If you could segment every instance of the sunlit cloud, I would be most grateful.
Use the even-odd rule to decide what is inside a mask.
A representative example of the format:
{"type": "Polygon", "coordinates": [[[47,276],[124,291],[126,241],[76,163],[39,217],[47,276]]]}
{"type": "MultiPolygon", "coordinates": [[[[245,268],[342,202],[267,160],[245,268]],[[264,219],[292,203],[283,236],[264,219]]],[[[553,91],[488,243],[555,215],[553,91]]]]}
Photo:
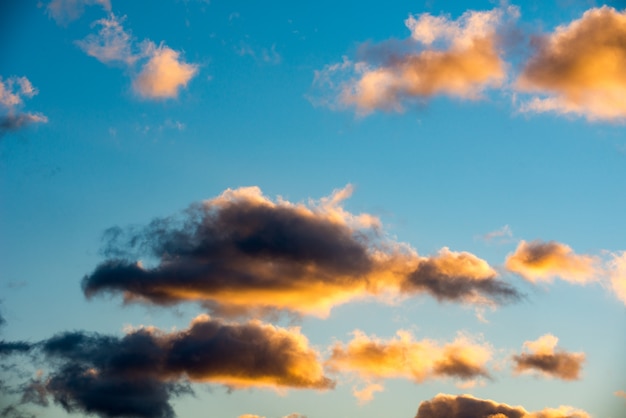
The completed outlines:
{"type": "Polygon", "coordinates": [[[551,334],[547,334],[534,341],[528,341],[523,344],[527,351],[512,357],[515,364],[514,372],[519,373],[531,372],[538,373],[543,376],[567,380],[578,380],[585,358],[585,353],[569,353],[557,347],[558,338],[551,334]]]}
{"type": "Polygon", "coordinates": [[[544,281],[550,281],[557,277],[572,283],[582,284],[597,280],[597,276],[601,271],[598,258],[593,256],[576,254],[569,246],[553,241],[546,242],[540,241],[527,242],[522,240],[513,254],[508,255],[505,264],[507,269],[522,276],[533,283],[544,281]]]}
{"type": "Polygon", "coordinates": [[[481,98],[485,89],[502,85],[506,78],[507,66],[502,58],[499,31],[504,23],[515,20],[520,13],[516,7],[509,6],[488,11],[468,11],[454,21],[448,16],[434,16],[427,13],[408,17],[404,23],[411,32],[411,38],[401,45],[391,42],[377,47],[377,55],[384,55],[381,63],[362,60],[354,62],[344,59],[343,63],[328,66],[315,74],[315,85],[337,91],[339,106],[355,107],[358,113],[367,114],[375,110],[403,111],[405,102],[425,100],[435,95],[444,95],[463,99],[476,100],[481,98]],[[330,81],[352,71],[352,79],[339,82],[330,81]]]}
{"type": "Polygon", "coordinates": [[[193,320],[187,329],[168,333],[152,327],[130,328],[122,338],[78,331],[61,333],[49,339],[33,344],[22,343],[30,350],[36,350],[47,362],[51,370],[22,388],[27,392],[38,392],[38,404],[46,406],[49,398],[69,411],[104,416],[174,417],[170,397],[192,392],[188,382],[220,384],[232,390],[245,388],[296,389],[326,390],[334,388],[334,382],[323,374],[323,368],[317,352],[309,346],[307,338],[296,328],[282,328],[254,320],[243,324],[226,323],[201,314],[193,320]]]}
{"type": "Polygon", "coordinates": [[[0,136],[6,132],[18,130],[32,124],[48,122],[48,118],[44,115],[40,113],[22,112],[24,98],[31,98],[39,93],[38,91],[26,77],[11,77],[4,79],[0,75],[0,136]]]}
{"type": "Polygon", "coordinates": [[[403,330],[397,332],[396,337],[386,340],[367,335],[358,330],[353,332],[353,339],[346,344],[338,342],[331,348],[331,354],[325,365],[333,372],[354,373],[367,383],[364,389],[353,391],[354,395],[362,402],[372,399],[373,392],[384,390],[380,380],[403,378],[419,383],[432,379],[450,377],[468,381],[479,377],[490,378],[486,365],[492,355],[492,349],[488,344],[478,343],[465,336],[460,336],[452,342],[443,344],[428,339],[417,341],[410,332],[403,330]]]}
{"type": "Polygon", "coordinates": [[[581,18],[566,25],[557,27],[553,33],[545,35],[537,41],[537,50],[526,64],[516,84],[520,91],[540,94],[521,104],[521,110],[525,112],[551,112],[583,116],[590,120],[623,120],[626,116],[626,76],[623,70],[626,66],[626,46],[622,40],[626,35],[626,11],[620,12],[608,6],[587,10],[581,18]]]}
{"type": "Polygon", "coordinates": [[[108,17],[96,21],[93,26],[99,26],[100,29],[97,34],[91,34],[75,43],[87,54],[106,64],[120,65],[133,74],[132,88],[141,98],[154,99],[176,98],[180,90],[186,87],[189,82],[198,72],[199,65],[187,63],[181,59],[181,53],[163,44],[157,46],[154,42],[147,40],[138,43],[134,38],[123,26],[124,18],[120,18],[111,13],[108,17]],[[137,74],[136,66],[141,66],[137,74]]]}
{"type": "Polygon", "coordinates": [[[420,404],[415,418],[454,418],[477,417],[502,418],[592,418],[589,414],[582,410],[574,408],[570,406],[561,406],[557,408],[546,408],[542,410],[534,412],[529,412],[521,406],[511,406],[504,403],[500,403],[487,399],[481,399],[468,395],[460,395],[438,394],[437,396],[420,404]]]}
{"type": "Polygon", "coordinates": [[[626,391],[622,390],[619,390],[613,393],[617,397],[623,398],[626,399],[626,391]]]}
{"type": "Polygon", "coordinates": [[[616,297],[626,305],[626,250],[612,255],[612,259],[608,263],[608,273],[610,284],[610,288],[616,297]]]}
{"type": "Polygon", "coordinates": [[[180,53],[166,46],[152,47],[149,53],[149,61],[143,66],[141,71],[133,82],[133,87],[139,95],[146,98],[157,99],[177,97],[179,89],[186,87],[189,81],[194,77],[198,70],[198,66],[194,64],[190,64],[186,63],[180,59],[180,53]]]}
{"type": "Polygon", "coordinates": [[[104,252],[109,258],[83,279],[83,290],[88,297],[102,293],[122,293],[127,302],[146,302],[165,305],[187,301],[197,301],[223,315],[249,314],[280,310],[326,317],[334,306],[353,300],[372,298],[391,300],[426,293],[443,302],[451,302],[495,305],[515,301],[521,296],[513,287],[497,278],[496,272],[483,260],[469,253],[449,251],[446,247],[433,257],[420,256],[408,244],[398,243],[385,236],[380,220],[369,214],[351,214],[341,204],[353,191],[349,186],[317,201],[292,203],[284,199],[270,200],[256,187],[228,190],[217,197],[192,206],[180,216],[153,220],[146,228],[112,228],[106,232],[107,243],[104,252]],[[158,261],[156,267],[144,267],[139,261],[142,257],[158,261]]]}
{"type": "Polygon", "coordinates": [[[59,25],[65,25],[81,17],[84,12],[85,6],[98,5],[107,11],[111,12],[111,5],[110,0],[51,0],[46,9],[49,16],[53,18],[59,25]]]}

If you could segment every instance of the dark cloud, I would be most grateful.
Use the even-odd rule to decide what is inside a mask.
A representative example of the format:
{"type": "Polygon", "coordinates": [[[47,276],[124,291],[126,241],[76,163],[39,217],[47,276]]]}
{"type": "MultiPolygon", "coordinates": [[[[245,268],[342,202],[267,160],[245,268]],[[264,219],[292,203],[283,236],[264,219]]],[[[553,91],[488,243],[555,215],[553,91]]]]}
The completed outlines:
{"type": "Polygon", "coordinates": [[[122,293],[127,301],[140,301],[166,305],[188,300],[200,301],[220,312],[246,312],[273,309],[326,315],[333,306],[354,299],[386,293],[414,294],[428,292],[440,300],[467,302],[489,301],[499,303],[514,300],[520,296],[512,287],[496,278],[496,272],[484,261],[468,253],[455,253],[445,249],[433,259],[418,256],[409,246],[385,239],[376,218],[368,214],[354,215],[344,210],[339,204],[352,192],[349,187],[308,205],[295,204],[281,200],[274,202],[264,196],[258,188],[252,187],[226,191],[215,199],[193,205],[179,217],[156,219],[144,228],[111,228],[105,234],[106,244],[102,253],[109,258],[81,281],[87,298],[102,293],[122,293]],[[145,267],[136,260],[143,258],[158,262],[153,268],[145,267]]]}
{"type": "Polygon", "coordinates": [[[513,359],[515,363],[515,370],[519,372],[530,370],[536,370],[548,375],[565,380],[575,380],[579,379],[580,372],[584,361],[584,356],[576,353],[572,354],[565,352],[558,352],[553,354],[531,354],[523,353],[520,355],[515,355],[513,359]]]}
{"type": "MultiPolygon", "coordinates": [[[[103,417],[155,417],[168,418],[176,416],[169,399],[187,393],[192,393],[189,382],[204,382],[224,385],[231,389],[250,387],[317,389],[332,389],[335,382],[324,376],[317,352],[308,347],[308,342],[298,329],[286,329],[253,321],[243,324],[231,324],[212,319],[205,315],[194,319],[189,328],[178,332],[167,333],[151,328],[140,328],[120,337],[83,332],[65,332],[31,346],[50,369],[49,373],[22,386],[22,403],[32,403],[47,407],[49,397],[69,413],[94,414],[103,417]]],[[[7,343],[13,352],[22,349],[22,343],[7,343]]]]}
{"type": "Polygon", "coordinates": [[[33,348],[32,344],[22,341],[8,341],[0,340],[0,357],[14,354],[19,353],[24,353],[29,352],[33,348]]]}
{"type": "Polygon", "coordinates": [[[32,124],[37,123],[46,123],[48,118],[40,114],[28,113],[19,113],[17,114],[13,114],[5,115],[0,117],[0,135],[7,132],[14,131],[18,130],[32,124]]]}
{"type": "Polygon", "coordinates": [[[585,411],[575,409],[568,406],[560,406],[558,409],[548,408],[535,412],[529,412],[520,406],[512,406],[502,403],[498,403],[494,401],[476,398],[470,395],[457,395],[440,394],[429,400],[423,401],[420,405],[415,418],[518,418],[591,418],[585,411]]]}

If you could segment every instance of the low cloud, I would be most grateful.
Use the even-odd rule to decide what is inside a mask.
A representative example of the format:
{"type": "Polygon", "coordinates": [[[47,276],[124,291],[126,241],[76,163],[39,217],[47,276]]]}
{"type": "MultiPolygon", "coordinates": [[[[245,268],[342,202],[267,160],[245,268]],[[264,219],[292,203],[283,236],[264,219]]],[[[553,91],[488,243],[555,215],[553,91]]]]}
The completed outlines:
{"type": "Polygon", "coordinates": [[[489,11],[468,11],[454,21],[447,16],[433,16],[427,13],[409,17],[404,23],[411,32],[411,39],[402,43],[390,42],[374,47],[376,59],[370,60],[372,54],[364,60],[353,63],[345,59],[343,64],[330,66],[316,73],[315,85],[339,90],[339,105],[354,106],[359,114],[367,114],[375,110],[402,111],[404,101],[423,101],[435,95],[445,95],[457,98],[475,100],[481,98],[484,89],[500,86],[505,80],[507,66],[502,58],[499,32],[505,23],[516,19],[519,13],[517,8],[510,6],[489,11]],[[355,75],[351,80],[338,83],[329,81],[349,71],[355,75]]]}
{"type": "Polygon", "coordinates": [[[185,87],[198,71],[198,66],[194,64],[189,64],[180,60],[180,53],[165,46],[156,47],[149,54],[149,61],[143,66],[141,71],[133,82],[133,87],[140,96],[145,98],[156,99],[170,98],[177,97],[179,89],[185,87]]]}
{"type": "Polygon", "coordinates": [[[179,217],[156,219],[144,228],[112,228],[105,233],[107,241],[104,252],[109,258],[83,279],[83,289],[87,297],[102,293],[123,293],[126,302],[135,301],[166,305],[187,301],[198,301],[221,314],[247,314],[275,310],[285,310],[297,313],[327,316],[333,306],[357,299],[376,297],[390,299],[428,293],[442,301],[493,305],[515,301],[520,296],[514,288],[496,277],[496,273],[486,262],[471,254],[444,249],[434,257],[420,257],[410,246],[390,240],[384,234],[379,219],[369,214],[351,214],[341,204],[353,192],[349,185],[325,198],[305,204],[269,199],[256,187],[227,190],[216,198],[193,205],[179,217]],[[156,267],[143,267],[142,257],[157,261],[156,267]]]}
{"type": "Polygon", "coordinates": [[[60,25],[65,25],[81,17],[84,12],[85,6],[98,5],[107,11],[111,12],[111,5],[110,0],[51,0],[46,9],[47,13],[51,17],[60,25]]]}
{"type": "Polygon", "coordinates": [[[98,415],[102,417],[130,416],[137,417],[171,417],[175,415],[170,403],[170,398],[192,392],[188,382],[220,384],[232,389],[255,387],[280,389],[332,389],[335,382],[324,376],[318,353],[308,346],[308,341],[298,328],[281,328],[255,321],[242,324],[231,324],[202,315],[193,320],[188,329],[169,333],[150,327],[131,330],[122,338],[85,332],[66,332],[29,346],[29,350],[36,348],[38,354],[50,367],[51,371],[30,382],[25,388],[25,397],[42,406],[46,406],[49,398],[69,412],[98,415]]]}
{"type": "Polygon", "coordinates": [[[181,53],[163,44],[157,46],[154,42],[147,40],[138,43],[130,32],[126,31],[123,26],[124,18],[120,18],[111,13],[108,17],[96,21],[93,26],[99,26],[100,28],[97,34],[91,34],[76,43],[84,52],[106,64],[121,66],[133,75],[132,85],[134,90],[140,97],[150,99],[159,99],[176,98],[180,90],[186,87],[189,82],[197,73],[199,68],[197,64],[186,63],[181,58],[181,53]]]}
{"type": "Polygon", "coordinates": [[[515,364],[514,372],[518,373],[531,372],[537,372],[541,375],[570,381],[579,379],[582,366],[585,361],[585,353],[570,353],[556,347],[558,342],[558,338],[550,334],[546,334],[535,341],[528,341],[523,344],[528,351],[512,357],[515,364]]]}
{"type": "Polygon", "coordinates": [[[537,49],[525,66],[516,84],[520,91],[535,93],[540,95],[522,104],[520,110],[530,112],[552,112],[584,116],[590,120],[624,120],[626,116],[626,76],[623,70],[626,66],[626,44],[622,41],[626,35],[626,11],[619,12],[612,7],[604,6],[586,11],[581,18],[566,25],[557,27],[555,31],[536,40],[537,49]]]}
{"type": "Polygon", "coordinates": [[[363,402],[370,400],[374,391],[382,391],[383,387],[379,382],[384,379],[399,378],[407,379],[419,383],[432,379],[449,377],[468,381],[473,379],[490,377],[486,364],[491,358],[492,350],[489,345],[477,343],[462,335],[452,342],[443,344],[428,339],[416,341],[411,333],[404,330],[398,331],[396,337],[386,340],[368,336],[357,330],[352,340],[346,344],[338,342],[331,349],[331,355],[325,364],[332,372],[347,372],[356,374],[368,385],[363,389],[354,391],[355,396],[363,402]]]}
{"type": "Polygon", "coordinates": [[[508,255],[505,265],[508,270],[519,274],[531,282],[550,281],[556,277],[572,283],[583,284],[596,280],[598,275],[601,271],[598,258],[587,255],[578,255],[567,245],[553,241],[546,242],[540,241],[527,242],[522,240],[513,254],[508,255]]]}
{"type": "Polygon", "coordinates": [[[561,406],[557,408],[546,408],[540,411],[534,412],[529,412],[520,406],[512,406],[502,403],[498,403],[492,400],[476,398],[470,395],[459,395],[439,394],[433,398],[420,404],[415,418],[455,418],[478,417],[501,418],[592,418],[589,414],[584,411],[568,406],[561,406]]]}
{"type": "Polygon", "coordinates": [[[0,136],[7,132],[18,130],[32,124],[49,122],[47,117],[41,113],[23,112],[20,110],[23,106],[24,98],[31,98],[39,93],[38,91],[26,77],[10,77],[4,80],[0,76],[0,136]]]}

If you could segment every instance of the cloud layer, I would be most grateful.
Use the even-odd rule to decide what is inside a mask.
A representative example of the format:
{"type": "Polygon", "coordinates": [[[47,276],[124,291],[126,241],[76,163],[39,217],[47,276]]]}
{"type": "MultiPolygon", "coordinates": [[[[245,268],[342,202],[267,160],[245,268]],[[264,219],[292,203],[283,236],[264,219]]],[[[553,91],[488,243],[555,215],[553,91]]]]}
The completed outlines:
{"type": "Polygon", "coordinates": [[[626,75],[623,70],[626,66],[626,44],[622,41],[626,36],[626,11],[620,12],[608,6],[587,10],[582,17],[566,25],[560,26],[552,33],[544,36],[538,40],[536,52],[526,64],[517,82],[517,88],[523,91],[535,92],[548,97],[536,97],[521,106],[524,111],[544,112],[549,111],[561,114],[571,114],[582,115],[592,120],[598,119],[613,120],[626,118],[626,75]]]}
{"type": "Polygon", "coordinates": [[[191,392],[188,381],[219,384],[235,389],[251,387],[314,389],[324,390],[334,388],[334,382],[325,376],[316,351],[309,347],[307,340],[297,328],[281,328],[255,321],[242,324],[231,324],[202,315],[193,320],[186,330],[168,333],[149,327],[132,330],[121,338],[85,332],[65,332],[36,344],[26,344],[28,350],[35,349],[43,355],[52,370],[49,374],[31,382],[25,393],[38,393],[37,403],[46,405],[49,397],[69,412],[78,412],[106,417],[122,416],[145,417],[174,417],[174,412],[169,402],[171,397],[191,392]]]}
{"type": "Polygon", "coordinates": [[[528,352],[513,356],[516,373],[531,372],[537,372],[541,375],[566,380],[579,380],[582,366],[585,361],[585,353],[570,353],[556,347],[559,339],[550,334],[546,334],[535,341],[528,341],[524,343],[524,347],[528,348],[528,352]]]}
{"type": "Polygon", "coordinates": [[[83,279],[83,290],[88,297],[105,292],[123,293],[126,301],[141,301],[164,305],[187,301],[198,301],[223,314],[249,313],[275,309],[322,316],[327,316],[332,307],[350,300],[371,297],[404,297],[427,292],[442,301],[497,304],[514,301],[520,296],[513,287],[498,279],[496,273],[486,262],[471,254],[453,252],[445,248],[436,256],[422,257],[407,245],[386,239],[377,218],[367,214],[354,215],[344,210],[340,203],[352,193],[350,186],[316,202],[298,205],[279,198],[275,203],[255,187],[228,190],[216,198],[191,206],[182,216],[154,220],[145,228],[111,229],[107,232],[108,242],[104,252],[109,258],[83,279]],[[136,258],[149,257],[157,261],[156,267],[146,268],[136,258]]]}
{"type": "Polygon", "coordinates": [[[569,406],[561,406],[558,408],[548,408],[535,412],[529,412],[520,406],[512,406],[502,403],[498,403],[494,401],[476,398],[470,395],[457,395],[439,394],[433,398],[420,404],[417,414],[414,418],[466,418],[473,417],[506,418],[591,418],[591,416],[584,411],[573,408],[569,406]]]}

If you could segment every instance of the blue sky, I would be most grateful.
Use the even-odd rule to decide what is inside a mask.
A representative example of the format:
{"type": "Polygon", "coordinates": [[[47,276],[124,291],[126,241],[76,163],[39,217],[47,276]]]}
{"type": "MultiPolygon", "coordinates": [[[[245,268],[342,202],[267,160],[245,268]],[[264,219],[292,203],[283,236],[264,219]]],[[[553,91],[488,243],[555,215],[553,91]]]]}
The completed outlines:
{"type": "Polygon", "coordinates": [[[626,410],[625,313],[626,300],[625,179],[626,61],[626,4],[571,0],[515,3],[433,1],[351,5],[326,2],[306,4],[173,0],[145,3],[98,0],[16,1],[0,6],[3,53],[0,62],[0,288],[0,356],[9,368],[1,383],[0,409],[7,416],[94,416],[265,417],[438,417],[436,405],[456,406],[458,416],[621,418],[626,410]],[[128,352],[151,359],[148,366],[127,359],[128,352]],[[152,343],[154,359],[136,341],[152,343]]]}

